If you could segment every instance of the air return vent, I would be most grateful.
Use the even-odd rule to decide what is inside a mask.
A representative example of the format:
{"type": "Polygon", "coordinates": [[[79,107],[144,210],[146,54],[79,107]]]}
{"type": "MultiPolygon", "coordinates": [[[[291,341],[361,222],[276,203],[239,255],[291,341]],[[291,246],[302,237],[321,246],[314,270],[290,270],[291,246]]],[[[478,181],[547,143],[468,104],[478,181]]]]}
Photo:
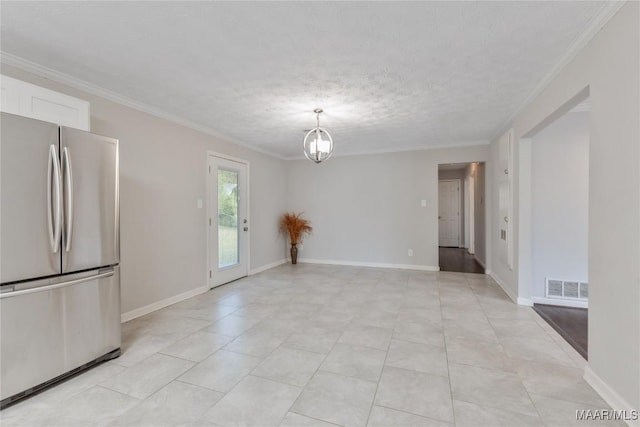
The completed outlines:
{"type": "Polygon", "coordinates": [[[562,280],[547,278],[546,281],[546,297],[551,298],[578,300],[588,300],[588,283],[584,282],[566,280],[562,280]]]}

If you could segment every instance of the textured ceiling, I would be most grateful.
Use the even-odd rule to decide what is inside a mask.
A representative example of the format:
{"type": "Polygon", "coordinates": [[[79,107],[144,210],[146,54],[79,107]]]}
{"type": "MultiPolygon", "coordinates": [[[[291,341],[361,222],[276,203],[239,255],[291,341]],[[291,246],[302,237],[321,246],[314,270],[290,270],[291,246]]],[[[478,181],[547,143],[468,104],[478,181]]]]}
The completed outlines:
{"type": "Polygon", "coordinates": [[[489,140],[544,79],[603,7],[601,2],[142,2],[1,2],[1,50],[127,97],[284,157],[300,157],[303,130],[314,126],[313,108],[324,107],[321,125],[333,133],[337,154],[401,150],[473,143],[489,140]]]}

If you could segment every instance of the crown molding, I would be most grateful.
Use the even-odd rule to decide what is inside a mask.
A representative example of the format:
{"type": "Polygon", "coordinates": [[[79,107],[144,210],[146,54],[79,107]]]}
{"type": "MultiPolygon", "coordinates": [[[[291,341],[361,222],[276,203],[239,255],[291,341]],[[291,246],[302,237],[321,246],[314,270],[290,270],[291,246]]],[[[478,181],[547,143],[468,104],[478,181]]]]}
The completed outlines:
{"type": "Polygon", "coordinates": [[[593,38],[602,28],[620,9],[628,0],[620,1],[607,1],[602,7],[597,15],[590,21],[582,32],[573,42],[557,64],[551,70],[537,85],[533,91],[519,106],[497,129],[491,141],[495,141],[510,128],[515,118],[523,112],[561,72],[593,38]]]}
{"type": "MultiPolygon", "coordinates": [[[[490,141],[486,140],[482,140],[480,141],[470,141],[457,143],[445,144],[433,146],[412,147],[396,149],[367,150],[335,154],[331,157],[344,157],[370,155],[387,154],[409,152],[427,151],[441,149],[450,149],[470,147],[488,145],[490,145],[490,141]]],[[[285,160],[303,160],[307,158],[303,155],[298,156],[292,156],[284,157],[285,160]]]]}
{"type": "Polygon", "coordinates": [[[575,113],[588,112],[590,111],[590,107],[589,98],[586,99],[586,100],[576,106],[567,113],[575,113]]]}
{"type": "Polygon", "coordinates": [[[130,98],[118,93],[52,69],[7,52],[0,50],[0,63],[5,64],[33,74],[48,79],[125,106],[134,109],[188,128],[249,149],[284,161],[285,157],[247,143],[224,134],[214,129],[182,118],[166,111],[150,105],[136,101],[130,98]]]}

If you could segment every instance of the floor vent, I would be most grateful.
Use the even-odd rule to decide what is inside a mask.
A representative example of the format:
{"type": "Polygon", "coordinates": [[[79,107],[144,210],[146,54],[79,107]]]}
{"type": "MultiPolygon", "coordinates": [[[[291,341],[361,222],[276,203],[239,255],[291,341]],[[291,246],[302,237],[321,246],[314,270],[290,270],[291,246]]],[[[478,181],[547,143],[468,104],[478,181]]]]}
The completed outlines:
{"type": "Polygon", "coordinates": [[[551,298],[577,300],[588,300],[588,283],[584,282],[554,279],[546,278],[546,297],[551,298]]]}

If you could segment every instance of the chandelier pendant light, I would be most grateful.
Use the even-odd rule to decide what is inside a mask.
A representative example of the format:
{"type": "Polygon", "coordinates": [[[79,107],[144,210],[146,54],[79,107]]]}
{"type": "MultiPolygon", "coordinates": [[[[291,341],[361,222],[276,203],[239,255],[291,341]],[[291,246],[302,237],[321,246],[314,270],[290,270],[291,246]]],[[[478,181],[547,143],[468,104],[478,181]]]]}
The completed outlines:
{"type": "Polygon", "coordinates": [[[331,136],[328,131],[320,127],[319,120],[320,114],[324,111],[320,108],[316,108],[314,111],[317,117],[317,124],[316,128],[309,130],[305,135],[303,142],[303,149],[306,157],[316,163],[320,163],[325,160],[326,160],[332,155],[333,149],[333,141],[331,136]]]}

